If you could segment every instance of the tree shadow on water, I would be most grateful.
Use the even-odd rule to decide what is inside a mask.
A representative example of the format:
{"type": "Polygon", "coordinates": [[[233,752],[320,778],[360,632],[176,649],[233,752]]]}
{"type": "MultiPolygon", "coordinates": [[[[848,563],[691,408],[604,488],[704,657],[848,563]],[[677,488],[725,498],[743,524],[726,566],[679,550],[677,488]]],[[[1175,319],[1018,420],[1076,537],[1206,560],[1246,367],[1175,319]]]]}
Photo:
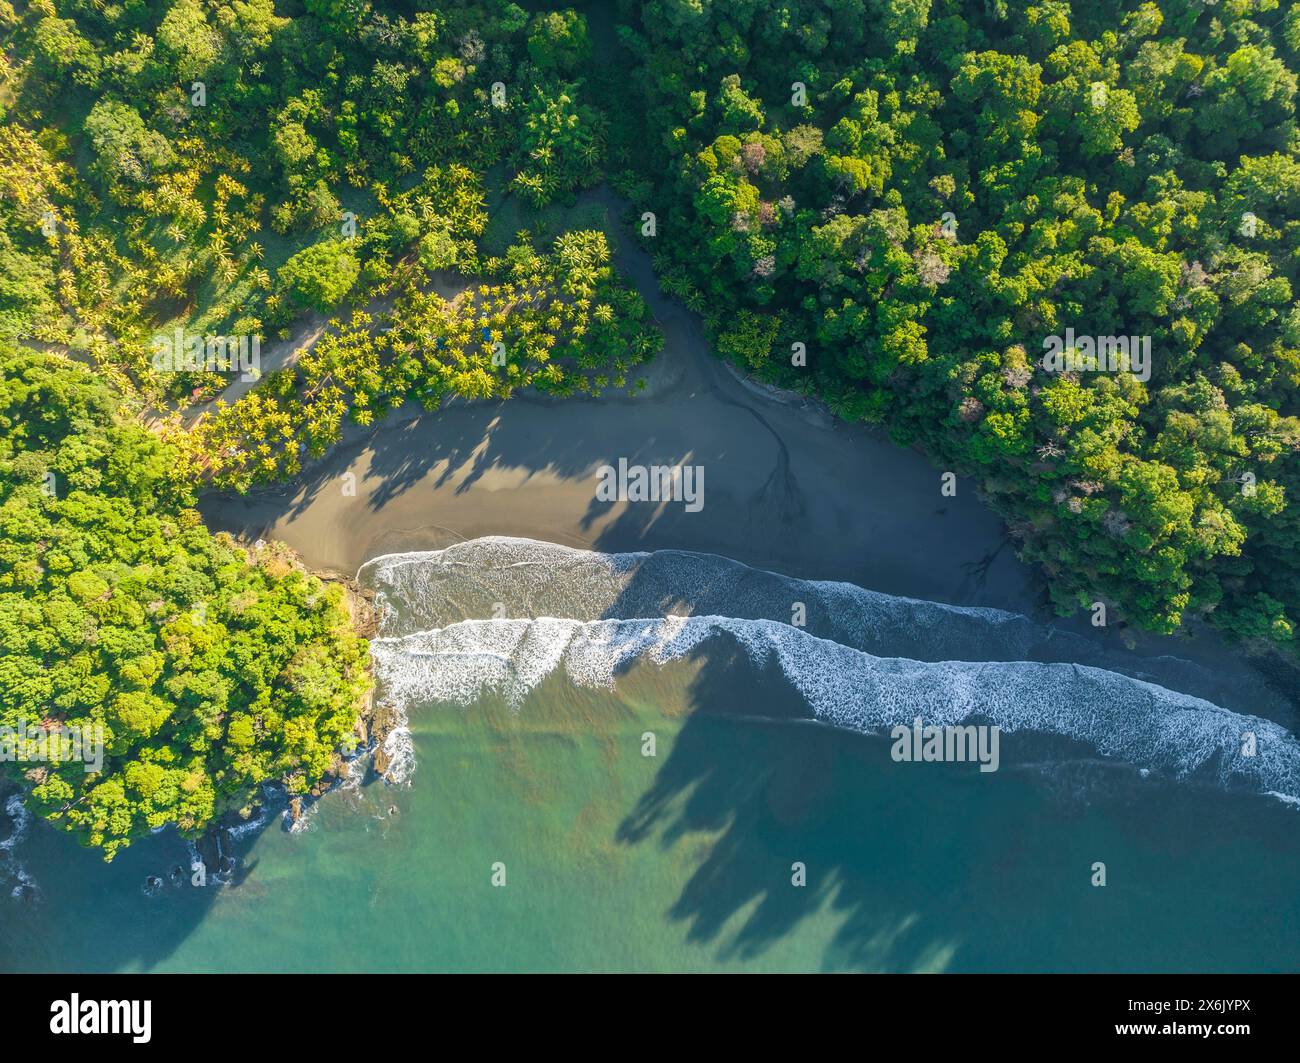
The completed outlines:
{"type": "MultiPolygon", "coordinates": [[[[275,809],[256,827],[246,828],[240,839],[223,847],[236,858],[234,865],[218,876],[208,867],[206,884],[193,885],[190,851],[184,839],[171,830],[137,840],[107,864],[98,852],[79,845],[71,836],[34,817],[0,869],[0,972],[113,972],[150,971],[167,960],[200,925],[225,891],[257,892],[266,888],[254,875],[259,861],[247,858],[262,831],[282,829],[280,809],[275,809]],[[20,877],[27,880],[27,887],[12,896],[10,889],[20,877]]],[[[11,829],[0,823],[0,835],[11,829]]]]}
{"type": "Polygon", "coordinates": [[[881,970],[1101,971],[1122,970],[1288,970],[1300,959],[1300,908],[1292,885],[1300,871],[1300,829],[1293,811],[1270,799],[1140,778],[1121,766],[1084,759],[1056,764],[1016,762],[1016,742],[1003,736],[1001,770],[982,774],[972,765],[894,763],[888,737],[847,733],[808,720],[800,700],[775,665],[756,670],[743,653],[718,636],[697,659],[702,665],[689,691],[692,710],[651,785],[617,829],[618,841],[684,854],[703,836],[710,838],[665,917],[685,925],[687,940],[715,950],[718,959],[794,968],[881,970]],[[1095,862],[1106,864],[1107,885],[1093,886],[1095,862]],[[807,884],[793,884],[802,863],[807,884]]]}

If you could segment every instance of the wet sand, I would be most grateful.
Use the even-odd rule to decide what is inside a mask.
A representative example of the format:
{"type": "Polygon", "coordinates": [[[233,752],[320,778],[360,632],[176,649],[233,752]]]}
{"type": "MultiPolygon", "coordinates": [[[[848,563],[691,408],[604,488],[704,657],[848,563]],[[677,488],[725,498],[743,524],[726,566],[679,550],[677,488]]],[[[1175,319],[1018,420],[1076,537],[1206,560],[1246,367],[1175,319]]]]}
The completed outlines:
{"type": "Polygon", "coordinates": [[[1028,571],[1004,548],[1002,523],[978,501],[972,482],[959,480],[956,497],[942,497],[940,473],[920,455],[876,439],[863,427],[835,423],[815,406],[775,400],[742,383],[710,354],[698,319],[657,292],[646,254],[625,245],[617,264],[632,276],[666,335],[666,349],[643,372],[648,386],[641,395],[558,401],[522,394],[506,402],[450,404],[434,414],[406,408],[364,433],[351,426],[343,441],[292,486],[240,496],[210,495],[201,506],[213,527],[290,542],[312,566],[351,572],[380,552],[435,548],[488,534],[523,536],[600,550],[677,548],[710,551],[803,577],[844,579],[890,593],[1027,610],[1038,598],[1028,571]],[[683,503],[605,503],[595,500],[599,468],[622,458],[632,465],[694,465],[703,467],[703,509],[687,513],[683,503]]]}
{"type": "MultiPolygon", "coordinates": [[[[743,381],[710,353],[699,318],[658,291],[648,253],[623,239],[615,255],[617,267],[637,286],[666,337],[665,350],[639,374],[648,380],[644,393],[558,401],[524,393],[504,402],[448,404],[435,413],[407,407],[367,430],[349,425],[340,444],[289,486],[242,495],[209,494],[200,505],[212,529],[287,541],[313,567],[353,574],[364,561],[383,553],[434,548],[490,534],[526,537],[602,551],[684,549],[717,553],[748,564],[804,578],[844,580],[877,591],[955,604],[993,606],[1048,619],[1041,582],[1014,555],[1001,520],[980,501],[972,481],[958,477],[955,498],[941,494],[941,473],[920,454],[894,445],[863,426],[834,421],[816,404],[774,395],[743,381]],[[683,503],[607,503],[596,500],[599,467],[628,464],[702,466],[704,508],[688,513],[683,503]]],[[[1246,674],[1238,653],[1203,631],[1195,640],[1140,638],[1142,652],[1174,654],[1246,674]]],[[[1060,622],[1062,627],[1118,644],[1116,630],[1092,631],[1082,616],[1060,622]]],[[[605,191],[583,197],[606,205],[616,218],[620,202],[605,191]]],[[[1282,702],[1255,712],[1286,716],[1282,702]]]]}

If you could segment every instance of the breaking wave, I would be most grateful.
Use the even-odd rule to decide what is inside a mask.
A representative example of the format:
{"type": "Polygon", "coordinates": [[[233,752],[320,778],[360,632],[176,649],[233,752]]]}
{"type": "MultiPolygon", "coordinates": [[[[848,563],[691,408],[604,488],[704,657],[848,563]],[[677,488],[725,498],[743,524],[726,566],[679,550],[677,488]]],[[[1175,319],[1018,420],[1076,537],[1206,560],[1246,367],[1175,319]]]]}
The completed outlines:
{"type": "Polygon", "coordinates": [[[1002,609],[950,605],[884,594],[844,582],[803,580],[751,567],[717,555],[679,551],[600,553],[526,539],[487,536],[437,551],[383,555],[362,565],[358,578],[376,591],[386,635],[396,636],[449,626],[461,620],[554,617],[582,620],[652,618],[673,615],[707,615],[791,623],[798,606],[803,631],[877,656],[936,661],[1056,661],[1094,665],[1217,702],[1249,704],[1254,691],[1234,690],[1230,680],[1198,664],[1173,656],[1141,657],[1002,609]]]}
{"type": "MultiPolygon", "coordinates": [[[[859,733],[881,733],[919,717],[927,724],[948,725],[978,719],[1012,733],[1048,735],[1083,743],[1105,756],[1177,779],[1197,779],[1300,802],[1300,743],[1281,726],[1258,716],[1235,712],[1186,691],[1204,680],[1196,666],[1176,658],[1131,658],[1123,669],[1092,664],[1114,654],[1077,635],[1062,635],[1021,615],[993,609],[957,607],[884,595],[843,583],[803,581],[755,569],[712,555],[675,552],[600,554],[526,540],[489,538],[434,552],[388,555],[366,563],[358,577],[376,590],[383,623],[372,647],[381,695],[400,709],[435,703],[470,704],[489,690],[517,705],[547,676],[561,671],[578,686],[609,687],[634,661],[668,662],[739,649],[755,669],[775,669],[799,696],[810,718],[859,733]],[[1148,680],[1149,673],[1163,669],[1185,689],[1175,690],[1148,680]],[[804,604],[806,629],[789,624],[794,603],[804,604]],[[1254,734],[1254,755],[1245,755],[1248,734],[1254,734]]],[[[413,749],[401,758],[404,775],[414,766],[413,749]]]]}
{"type": "Polygon", "coordinates": [[[1232,712],[1205,701],[1090,666],[1032,662],[931,662],[877,657],[769,620],[740,620],[724,617],[667,618],[654,620],[575,621],[562,619],[466,621],[442,629],[377,640],[372,646],[381,682],[388,695],[407,705],[446,702],[468,705],[490,690],[517,706],[544,678],[561,669],[576,686],[612,687],[619,674],[639,659],[660,664],[723,648],[710,643],[720,637],[742,650],[755,668],[776,667],[805,702],[812,719],[860,733],[882,733],[920,717],[925,724],[950,725],[977,719],[999,726],[1004,733],[1039,732],[1086,743],[1103,755],[1181,779],[1213,779],[1226,786],[1244,786],[1261,793],[1300,796],[1300,743],[1273,722],[1232,712]],[[1256,755],[1242,755],[1246,732],[1255,734],[1256,755]]]}

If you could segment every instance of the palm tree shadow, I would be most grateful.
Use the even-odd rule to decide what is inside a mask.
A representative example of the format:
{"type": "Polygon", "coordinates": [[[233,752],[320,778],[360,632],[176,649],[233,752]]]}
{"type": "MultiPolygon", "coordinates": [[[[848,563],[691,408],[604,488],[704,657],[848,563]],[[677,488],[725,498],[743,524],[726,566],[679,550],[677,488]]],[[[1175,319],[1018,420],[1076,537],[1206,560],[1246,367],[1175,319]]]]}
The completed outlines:
{"type": "Polygon", "coordinates": [[[690,695],[692,709],[654,780],[616,829],[618,842],[680,852],[709,839],[664,918],[684,925],[687,941],[713,949],[720,960],[839,970],[1284,970],[1300,961],[1300,908],[1290,884],[1300,872],[1300,838],[1293,811],[1259,796],[1144,781],[1126,768],[1085,758],[1042,769],[1032,737],[1020,762],[1004,737],[1002,770],[984,775],[969,765],[894,764],[888,738],[843,732],[809,720],[797,695],[775,665],[756,669],[741,650],[717,638],[701,650],[690,695]],[[1105,889],[1092,886],[1092,864],[1106,860],[1112,878],[1105,889]]]}

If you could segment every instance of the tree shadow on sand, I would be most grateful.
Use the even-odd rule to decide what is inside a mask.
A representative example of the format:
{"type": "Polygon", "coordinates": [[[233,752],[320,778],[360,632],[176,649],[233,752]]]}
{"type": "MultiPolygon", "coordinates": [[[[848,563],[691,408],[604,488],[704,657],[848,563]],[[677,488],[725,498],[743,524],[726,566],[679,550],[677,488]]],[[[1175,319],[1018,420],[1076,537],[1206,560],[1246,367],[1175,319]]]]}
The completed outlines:
{"type": "MultiPolygon", "coordinates": [[[[566,407],[515,399],[505,404],[456,405],[437,413],[390,423],[359,438],[343,442],[288,486],[253,489],[247,496],[211,491],[202,497],[199,508],[212,525],[251,538],[267,537],[278,522],[296,521],[326,495],[354,489],[345,474],[355,477],[355,504],[377,514],[413,490],[426,492],[430,502],[412,520],[436,522],[440,507],[433,493],[455,482],[455,495],[467,494],[491,471],[510,475],[512,487],[524,487],[537,475],[590,485],[592,499],[579,526],[589,532],[610,506],[594,499],[599,467],[625,460],[632,464],[661,465],[703,464],[709,471],[709,506],[733,512],[735,520],[771,522],[757,465],[769,455],[750,447],[747,461],[737,463],[724,427],[699,424],[687,442],[669,432],[629,431],[629,415],[653,422],[654,410],[636,410],[617,400],[571,401],[581,420],[571,420],[566,407]]],[[[648,542],[689,543],[701,523],[678,502],[666,506],[630,505],[598,534],[598,548],[645,549],[648,542]]]]}

